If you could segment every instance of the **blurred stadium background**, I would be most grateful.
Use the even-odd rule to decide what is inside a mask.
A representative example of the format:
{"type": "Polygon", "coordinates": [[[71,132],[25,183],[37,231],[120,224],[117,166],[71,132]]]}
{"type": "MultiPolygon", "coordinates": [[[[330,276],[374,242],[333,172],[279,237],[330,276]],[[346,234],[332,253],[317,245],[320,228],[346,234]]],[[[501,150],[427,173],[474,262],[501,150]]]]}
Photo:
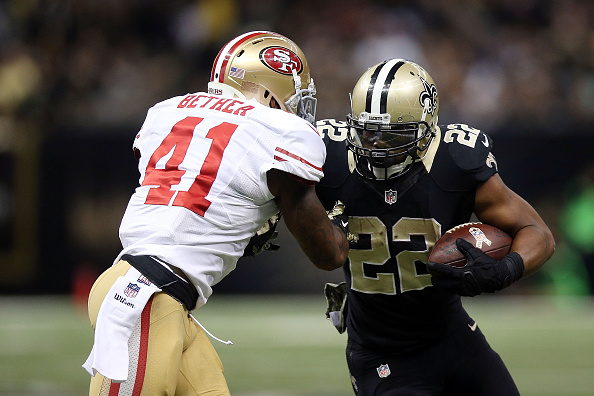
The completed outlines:
{"type": "MultiPolygon", "coordinates": [[[[552,229],[559,245],[553,258],[538,274],[496,296],[484,296],[467,301],[469,308],[511,368],[526,395],[594,395],[594,318],[591,301],[594,241],[594,2],[583,0],[314,1],[248,0],[3,0],[0,9],[0,395],[84,395],[88,378],[80,366],[90,347],[92,334],[80,310],[91,283],[120,250],[117,227],[138,176],[131,150],[132,141],[150,105],[171,96],[205,89],[215,54],[226,41],[244,31],[264,29],[277,31],[295,40],[307,55],[318,90],[318,118],[344,118],[349,110],[348,92],[367,66],[390,57],[408,58],[425,66],[439,86],[441,123],[463,122],[486,131],[494,138],[500,173],[509,186],[535,206],[552,229]]],[[[321,273],[311,266],[281,224],[280,252],[240,260],[237,270],[215,287],[215,295],[204,309],[205,324],[218,335],[234,339],[236,347],[218,347],[236,395],[350,395],[343,357],[344,340],[323,319],[323,283],[341,280],[341,272],[321,273]]]]}

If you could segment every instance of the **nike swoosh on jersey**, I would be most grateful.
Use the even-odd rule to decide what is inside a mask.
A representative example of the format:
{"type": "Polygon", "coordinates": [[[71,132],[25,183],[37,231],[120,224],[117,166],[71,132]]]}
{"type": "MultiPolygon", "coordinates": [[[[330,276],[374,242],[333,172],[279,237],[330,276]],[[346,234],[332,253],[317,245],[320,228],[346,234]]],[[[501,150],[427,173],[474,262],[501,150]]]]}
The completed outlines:
{"type": "Polygon", "coordinates": [[[482,135],[484,136],[484,141],[482,143],[485,147],[489,147],[489,143],[488,139],[486,135],[482,135]]]}
{"type": "Polygon", "coordinates": [[[474,332],[475,330],[476,332],[477,326],[476,320],[473,324],[468,324],[468,326],[470,329],[470,330],[474,332]]]}

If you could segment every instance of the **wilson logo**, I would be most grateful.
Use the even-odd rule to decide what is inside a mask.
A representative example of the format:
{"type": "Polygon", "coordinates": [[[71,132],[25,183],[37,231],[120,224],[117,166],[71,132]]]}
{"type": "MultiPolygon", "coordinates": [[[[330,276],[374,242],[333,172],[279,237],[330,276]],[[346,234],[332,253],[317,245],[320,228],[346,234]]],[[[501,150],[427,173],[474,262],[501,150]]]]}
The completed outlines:
{"type": "Polygon", "coordinates": [[[123,304],[124,305],[129,307],[133,309],[134,308],[134,304],[126,300],[126,298],[122,296],[117,293],[115,293],[114,298],[117,301],[123,304]]]}
{"type": "Polygon", "coordinates": [[[261,62],[271,69],[279,73],[287,75],[291,75],[294,69],[298,74],[303,70],[303,65],[299,57],[292,51],[286,48],[280,47],[267,47],[260,52],[260,58],[261,62]]]}

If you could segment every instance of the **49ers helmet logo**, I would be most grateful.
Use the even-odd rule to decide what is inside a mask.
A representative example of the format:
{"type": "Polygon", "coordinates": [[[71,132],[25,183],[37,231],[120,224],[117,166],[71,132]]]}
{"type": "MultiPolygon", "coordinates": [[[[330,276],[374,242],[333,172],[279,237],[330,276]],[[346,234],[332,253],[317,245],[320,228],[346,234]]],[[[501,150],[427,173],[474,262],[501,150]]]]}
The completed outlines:
{"type": "Polygon", "coordinates": [[[287,75],[292,75],[292,69],[296,70],[298,74],[302,71],[303,65],[299,57],[292,51],[283,47],[274,46],[265,48],[259,54],[260,59],[266,66],[275,71],[287,75]]]}

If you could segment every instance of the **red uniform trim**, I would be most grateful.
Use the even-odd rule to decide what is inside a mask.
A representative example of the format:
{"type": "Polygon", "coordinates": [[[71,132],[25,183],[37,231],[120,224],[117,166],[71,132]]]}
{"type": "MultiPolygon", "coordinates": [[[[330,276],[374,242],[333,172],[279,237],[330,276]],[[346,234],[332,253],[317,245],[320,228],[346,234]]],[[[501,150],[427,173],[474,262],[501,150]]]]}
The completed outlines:
{"type": "MultiPolygon", "coordinates": [[[[226,67],[231,55],[236,48],[243,43],[249,39],[255,36],[266,34],[266,32],[259,31],[252,34],[248,35],[235,43],[224,55],[224,59],[221,66],[219,73],[218,82],[224,83],[224,79],[226,67]]],[[[223,54],[219,53],[214,63],[215,68],[219,58],[223,54]]],[[[213,67],[213,71],[211,75],[211,81],[215,81],[214,80],[215,71],[213,67]]]]}
{"type": "MultiPolygon", "coordinates": [[[[149,337],[150,321],[150,314],[154,295],[151,297],[144,308],[140,318],[141,324],[141,330],[139,352],[136,377],[132,393],[132,396],[139,396],[141,393],[145,375],[147,362],[149,337]]],[[[110,380],[109,396],[117,396],[119,395],[121,383],[116,383],[110,380]]]]}
{"type": "MultiPolygon", "coordinates": [[[[321,172],[322,168],[314,165],[309,162],[303,158],[287,151],[287,150],[278,147],[274,150],[276,151],[284,154],[305,164],[321,172]]],[[[275,159],[282,159],[276,156],[275,156],[275,159]]]]}
{"type": "Polygon", "coordinates": [[[117,383],[111,382],[109,393],[109,396],[118,396],[120,388],[120,383],[117,383]]]}
{"type": "Polygon", "coordinates": [[[141,327],[140,344],[137,370],[134,388],[133,389],[132,396],[140,396],[142,389],[146,370],[149,340],[150,320],[150,316],[151,308],[154,296],[151,296],[144,309],[141,315],[141,327]]]}
{"type": "Polygon", "coordinates": [[[293,174],[289,174],[291,173],[287,174],[293,179],[307,186],[314,186],[315,184],[315,182],[310,180],[305,179],[293,174]]]}

